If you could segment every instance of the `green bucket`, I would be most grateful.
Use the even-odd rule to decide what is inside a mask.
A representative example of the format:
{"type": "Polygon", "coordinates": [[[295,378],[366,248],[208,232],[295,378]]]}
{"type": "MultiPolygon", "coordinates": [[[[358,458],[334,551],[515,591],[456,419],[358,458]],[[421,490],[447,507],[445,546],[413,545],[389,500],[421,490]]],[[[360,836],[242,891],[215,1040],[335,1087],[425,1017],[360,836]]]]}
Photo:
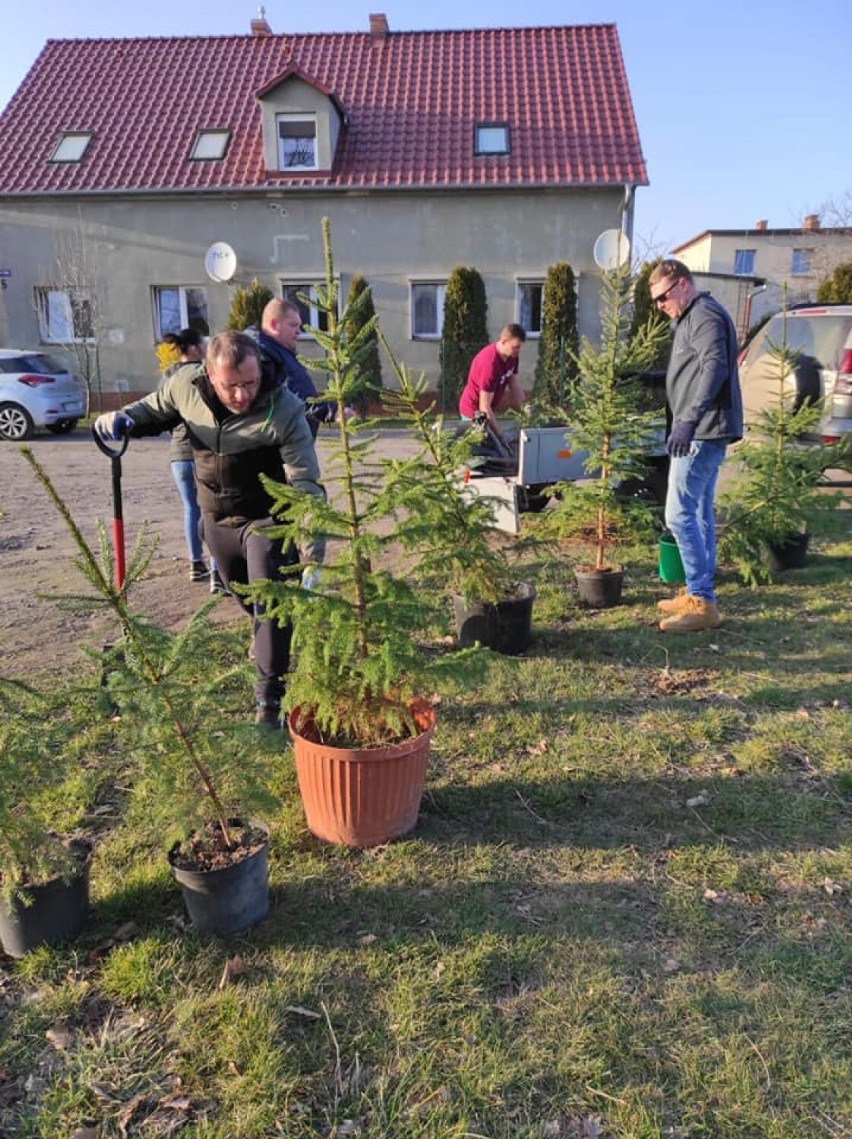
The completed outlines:
{"type": "Polygon", "coordinates": [[[661,537],[659,541],[659,576],[661,581],[671,584],[685,584],[685,574],[679,550],[675,540],[671,535],[667,534],[661,537]]]}

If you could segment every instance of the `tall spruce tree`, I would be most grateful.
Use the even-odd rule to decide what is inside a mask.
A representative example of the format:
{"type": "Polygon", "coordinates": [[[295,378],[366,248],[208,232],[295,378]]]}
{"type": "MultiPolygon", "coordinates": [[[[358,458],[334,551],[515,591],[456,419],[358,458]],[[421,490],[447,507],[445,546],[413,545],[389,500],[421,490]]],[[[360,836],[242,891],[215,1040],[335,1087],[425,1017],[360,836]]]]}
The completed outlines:
{"type": "Polygon", "coordinates": [[[368,414],[372,404],[380,401],[382,385],[381,361],[376,326],[376,314],[370,285],[362,275],[355,273],[352,278],[346,301],[345,310],[348,314],[346,332],[347,341],[354,349],[359,378],[354,387],[351,405],[362,415],[368,414]]]}
{"type": "Polygon", "coordinates": [[[572,388],[577,374],[575,360],[579,347],[577,320],[577,294],[575,276],[568,262],[560,262],[549,267],[545,278],[541,326],[533,390],[537,403],[564,408],[570,404],[572,388]]]}
{"type": "Polygon", "coordinates": [[[442,408],[454,409],[466,382],[470,364],[475,354],[489,343],[487,324],[487,300],[483,279],[475,268],[455,267],[446,285],[440,355],[441,367],[441,385],[440,400],[442,408]]]}
{"type": "Polygon", "coordinates": [[[253,325],[259,325],[265,307],[269,300],[273,299],[274,293],[255,277],[249,286],[238,286],[233,293],[228,318],[225,326],[227,330],[241,331],[253,325]]]}

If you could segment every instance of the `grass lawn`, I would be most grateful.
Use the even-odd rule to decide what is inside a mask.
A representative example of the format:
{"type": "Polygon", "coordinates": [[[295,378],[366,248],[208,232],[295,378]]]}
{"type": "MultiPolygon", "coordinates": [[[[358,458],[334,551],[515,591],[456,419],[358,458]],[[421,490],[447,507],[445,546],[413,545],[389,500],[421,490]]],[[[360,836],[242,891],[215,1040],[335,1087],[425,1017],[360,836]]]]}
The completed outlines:
{"type": "MultiPolygon", "coordinates": [[[[852,1136],[850,848],[852,626],[849,587],[852,541],[849,536],[815,547],[807,568],[753,593],[722,576],[720,630],[669,638],[656,630],[654,601],[662,595],[650,551],[631,559],[623,606],[599,613],[578,608],[569,567],[528,563],[525,571],[537,584],[534,645],[520,661],[493,657],[485,686],[442,693],[423,810],[412,837],[368,852],[323,845],[305,829],[289,749],[266,744],[282,806],[272,825],[270,918],[246,936],[225,942],[192,933],[161,849],[131,823],[118,824],[108,800],[96,816],[103,831],[93,868],[93,922],[75,946],[0,965],[0,1134],[6,1139],[103,1139],[107,1137],[445,1139],[805,1139],[852,1136]]],[[[223,630],[223,652],[244,653],[246,629],[223,630]]],[[[110,747],[108,730],[92,746],[110,747]]]]}

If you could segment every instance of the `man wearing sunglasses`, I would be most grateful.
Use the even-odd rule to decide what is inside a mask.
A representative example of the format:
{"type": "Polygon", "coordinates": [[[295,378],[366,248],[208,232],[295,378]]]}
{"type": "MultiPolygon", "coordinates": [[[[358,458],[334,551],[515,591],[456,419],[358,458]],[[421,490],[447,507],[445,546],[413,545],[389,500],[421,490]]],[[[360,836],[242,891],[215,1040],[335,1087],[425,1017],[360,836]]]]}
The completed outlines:
{"type": "Polygon", "coordinates": [[[714,500],[719,471],[728,445],[743,437],[742,401],[737,368],[737,337],[729,313],[710,295],[697,291],[689,267],[674,259],[664,259],[652,271],[648,279],[651,298],[656,307],[674,323],[674,337],[666,381],[667,400],[673,419],[666,446],[671,462],[664,518],[678,545],[685,572],[686,590],[673,598],[657,602],[664,615],[659,628],[665,632],[691,632],[718,627],[720,620],[713,584],[716,555],[714,500]]]}

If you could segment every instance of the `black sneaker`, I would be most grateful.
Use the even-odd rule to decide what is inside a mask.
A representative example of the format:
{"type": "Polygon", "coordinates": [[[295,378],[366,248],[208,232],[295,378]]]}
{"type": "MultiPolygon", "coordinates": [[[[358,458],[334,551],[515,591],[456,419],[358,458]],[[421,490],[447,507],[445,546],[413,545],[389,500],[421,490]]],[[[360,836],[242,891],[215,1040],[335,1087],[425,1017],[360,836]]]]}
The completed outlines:
{"type": "Polygon", "coordinates": [[[207,582],[211,573],[203,561],[194,561],[190,563],[189,578],[192,583],[200,583],[207,582]]]}
{"type": "Polygon", "coordinates": [[[259,701],[256,707],[255,722],[256,725],[263,726],[276,730],[281,730],[283,725],[280,716],[280,706],[275,704],[266,704],[259,701]]]}
{"type": "Polygon", "coordinates": [[[216,569],[210,570],[210,591],[212,595],[224,594],[228,593],[227,587],[216,569]]]}

